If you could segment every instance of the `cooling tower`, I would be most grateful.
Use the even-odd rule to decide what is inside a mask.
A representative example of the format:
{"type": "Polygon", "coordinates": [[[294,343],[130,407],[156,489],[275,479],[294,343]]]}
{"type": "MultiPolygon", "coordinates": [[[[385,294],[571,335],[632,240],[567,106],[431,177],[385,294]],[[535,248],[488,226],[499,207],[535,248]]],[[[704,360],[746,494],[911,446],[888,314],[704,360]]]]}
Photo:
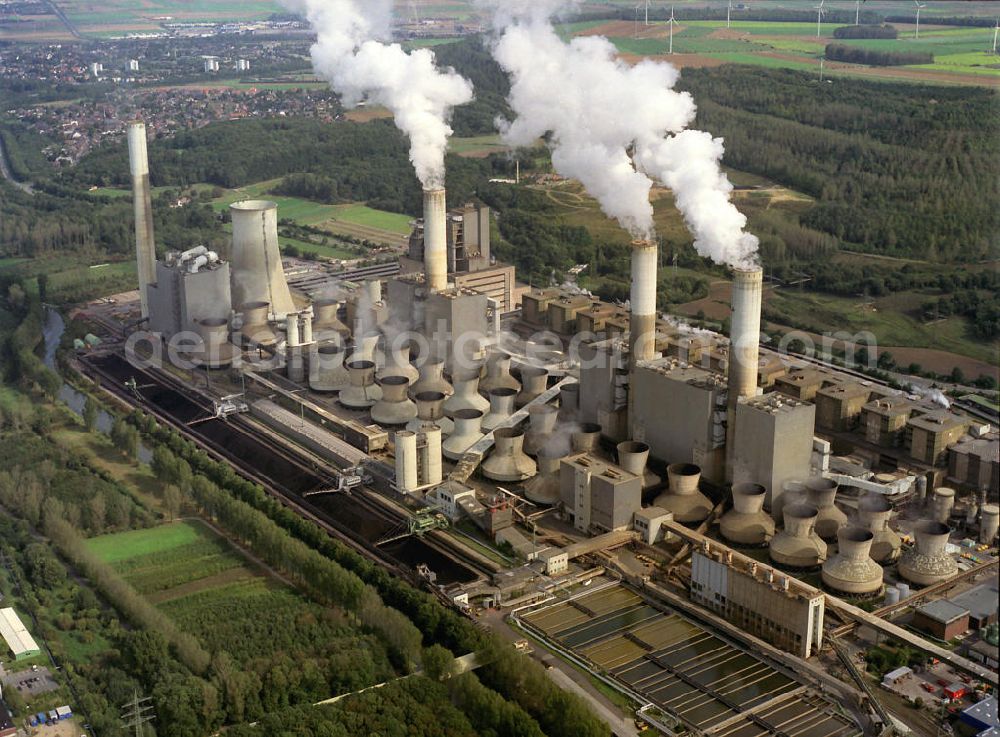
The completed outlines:
{"type": "Polygon", "coordinates": [[[874,536],[871,548],[871,557],[877,562],[883,564],[894,562],[899,556],[901,548],[901,539],[889,526],[893,508],[890,502],[880,494],[869,494],[861,499],[858,504],[859,524],[872,532],[874,536]]]}
{"type": "Polygon", "coordinates": [[[535,462],[523,452],[524,432],[517,428],[500,428],[494,432],[495,449],[488,459],[482,464],[481,469],[484,476],[494,481],[511,483],[524,481],[536,475],[537,469],[535,462]]]}
{"type": "Polygon", "coordinates": [[[412,385],[419,380],[419,370],[410,363],[410,350],[408,345],[398,346],[395,341],[387,341],[384,366],[377,373],[377,378],[381,379],[387,376],[405,376],[412,385]]]}
{"type": "Polygon", "coordinates": [[[350,375],[345,365],[346,349],[342,344],[326,344],[314,347],[311,353],[309,367],[309,378],[310,388],[315,391],[326,392],[339,392],[350,386],[350,375]]]}
{"type": "Polygon", "coordinates": [[[479,410],[484,417],[489,410],[489,401],[480,395],[478,391],[478,386],[480,379],[478,371],[457,372],[453,376],[454,394],[448,398],[444,405],[445,414],[450,417],[455,418],[458,412],[464,409],[472,409],[479,410]]]}
{"type": "Polygon", "coordinates": [[[579,411],[579,397],[580,383],[564,384],[560,390],[559,419],[565,422],[575,421],[578,417],[579,411]]]}
{"type": "Polygon", "coordinates": [[[404,425],[417,417],[417,406],[407,395],[409,380],[406,376],[398,375],[390,375],[381,377],[378,382],[382,392],[382,397],[371,409],[372,420],[383,426],[395,426],[404,425]]]}
{"type": "Polygon", "coordinates": [[[156,282],[156,260],[146,130],[145,125],[140,122],[129,123],[127,134],[132,182],[135,225],[135,239],[141,311],[142,318],[149,318],[148,285],[156,282]]]}
{"type": "Polygon", "coordinates": [[[441,391],[423,391],[417,393],[414,398],[417,408],[417,418],[408,423],[406,430],[417,432],[425,425],[430,424],[437,426],[445,437],[453,433],[454,425],[453,421],[445,416],[443,407],[446,397],[441,391]]]}
{"type": "Polygon", "coordinates": [[[417,436],[415,432],[402,431],[394,434],[395,450],[395,473],[397,490],[402,493],[408,493],[419,487],[418,472],[417,436]]]}
{"type": "Polygon", "coordinates": [[[655,352],[655,337],[657,294],[658,250],[655,243],[644,240],[636,240],[631,245],[631,279],[629,336],[630,366],[634,367],[637,362],[652,359],[655,352]]]}
{"type": "Polygon", "coordinates": [[[839,486],[837,482],[831,479],[823,477],[815,477],[806,482],[807,503],[813,506],[819,511],[815,524],[815,532],[827,542],[836,540],[839,529],[847,524],[848,519],[845,513],[835,506],[835,501],[839,486]]]}
{"type": "Polygon", "coordinates": [[[511,359],[509,355],[497,349],[492,349],[488,356],[486,363],[486,376],[480,381],[479,391],[487,396],[491,390],[498,388],[508,388],[513,389],[516,395],[521,389],[521,383],[510,374],[511,359]]]}
{"type": "Polygon", "coordinates": [[[714,505],[699,489],[702,468],[694,464],[684,463],[676,463],[667,467],[669,486],[667,491],[659,495],[654,501],[654,506],[661,507],[673,513],[675,521],[685,524],[701,523],[709,516],[714,505]]]}
{"type": "Polygon", "coordinates": [[[623,441],[616,446],[618,465],[625,470],[643,479],[642,490],[648,490],[659,484],[662,479],[648,469],[648,463],[650,448],[646,443],[637,441],[623,441]]]}
{"type": "Polygon", "coordinates": [[[525,452],[531,455],[538,455],[542,449],[551,439],[555,430],[558,417],[558,411],[550,405],[539,404],[531,406],[528,410],[529,423],[524,446],[525,452]]]}
{"type": "Polygon", "coordinates": [[[595,453],[599,448],[602,429],[601,425],[594,423],[581,423],[571,437],[571,448],[574,453],[595,453]]]}
{"type": "Polygon", "coordinates": [[[250,200],[230,204],[233,234],[231,264],[232,295],[234,304],[246,302],[261,301],[270,303],[274,319],[283,319],[286,314],[296,310],[284,275],[279,248],[277,226],[277,206],[275,202],[250,200]]]}
{"type": "Polygon", "coordinates": [[[339,313],[342,303],[335,299],[321,299],[313,303],[314,315],[313,327],[314,339],[318,341],[329,341],[344,342],[351,338],[351,330],[339,319],[339,313]]]}
{"type": "Polygon", "coordinates": [[[732,309],[728,366],[727,449],[727,478],[732,479],[733,452],[735,447],[736,411],[739,398],[754,397],[757,392],[757,383],[763,284],[763,271],[759,268],[735,269],[732,290],[732,309]]]}
{"type": "Polygon", "coordinates": [[[343,406],[352,409],[367,409],[373,407],[382,396],[382,389],[375,384],[375,363],[370,361],[351,361],[347,366],[350,378],[350,385],[340,392],[338,399],[343,406]]]}
{"type": "Polygon", "coordinates": [[[446,193],[444,189],[424,189],[423,194],[424,216],[424,264],[427,288],[432,294],[447,290],[447,224],[446,193]]]}
{"type": "Polygon", "coordinates": [[[951,529],[946,525],[935,520],[923,520],[914,527],[916,545],[903,553],[898,566],[898,572],[904,578],[914,584],[922,586],[933,584],[951,577],[957,574],[958,568],[956,561],[946,550],[951,529]]]}
{"type": "Polygon", "coordinates": [[[993,504],[984,504],[981,508],[981,512],[979,530],[979,542],[982,544],[992,545],[996,539],[1000,525],[1000,506],[993,504]]]}
{"type": "Polygon", "coordinates": [[[239,353],[238,349],[230,342],[228,320],[220,318],[212,318],[195,321],[200,340],[200,348],[191,355],[193,362],[207,368],[223,368],[231,365],[239,353]]]}
{"type": "Polygon", "coordinates": [[[874,596],[881,592],[883,581],[883,569],[869,555],[875,535],[869,530],[859,527],[842,527],[838,533],[838,549],[837,554],[823,563],[821,577],[824,585],[833,591],[856,596],[874,596]]]}
{"type": "Polygon", "coordinates": [[[454,461],[459,460],[469,448],[483,438],[481,430],[481,422],[484,415],[480,409],[464,408],[457,411],[453,417],[455,425],[454,430],[447,440],[445,440],[442,447],[444,456],[454,461]]]}
{"type": "Polygon", "coordinates": [[[444,377],[445,362],[440,359],[426,359],[418,368],[418,379],[410,388],[411,395],[415,398],[417,394],[425,392],[439,392],[448,397],[454,394],[454,388],[444,377]]]}
{"type": "Polygon", "coordinates": [[[933,495],[931,499],[931,517],[942,524],[948,525],[955,502],[955,490],[947,487],[938,487],[933,490],[933,495]]]}
{"type": "Polygon", "coordinates": [[[720,520],[720,533],[725,540],[736,545],[758,547],[766,545],[775,535],[775,524],[771,516],[763,512],[763,506],[766,496],[765,486],[753,483],[735,484],[732,490],[733,506],[720,520]]]}
{"type": "Polygon", "coordinates": [[[493,388],[489,393],[490,410],[483,420],[482,425],[483,430],[489,432],[494,430],[509,420],[514,411],[514,400],[517,392],[514,388],[508,387],[493,388]]]}
{"type": "Polygon", "coordinates": [[[242,324],[241,331],[243,338],[254,345],[267,348],[275,346],[278,341],[278,337],[271,328],[268,322],[268,314],[271,306],[266,302],[258,301],[254,302],[243,303],[241,307],[242,324]]]}
{"type": "Polygon", "coordinates": [[[772,539],[769,546],[769,556],[776,564],[795,569],[812,569],[820,566],[827,556],[827,544],[815,533],[814,526],[819,512],[813,505],[794,503],[785,505],[783,511],[784,527],[772,539]]]}
{"type": "Polygon", "coordinates": [[[548,371],[544,368],[531,366],[523,366],[521,369],[521,388],[519,393],[517,394],[515,404],[517,408],[521,408],[528,404],[546,391],[548,375],[548,371]]]}
{"type": "Polygon", "coordinates": [[[537,458],[537,465],[538,475],[526,482],[525,487],[525,497],[530,501],[537,504],[549,506],[555,505],[560,500],[560,470],[561,460],[565,457],[561,450],[548,448],[542,448],[539,452],[537,458]]]}

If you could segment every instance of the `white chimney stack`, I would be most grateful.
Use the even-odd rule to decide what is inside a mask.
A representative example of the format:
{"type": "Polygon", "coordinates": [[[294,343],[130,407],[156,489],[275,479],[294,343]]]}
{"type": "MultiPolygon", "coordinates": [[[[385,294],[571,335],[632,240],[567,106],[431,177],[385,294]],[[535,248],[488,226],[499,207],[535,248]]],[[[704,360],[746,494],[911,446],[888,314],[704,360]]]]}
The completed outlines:
{"type": "Polygon", "coordinates": [[[447,287],[447,230],[446,191],[442,188],[424,189],[424,257],[426,281],[428,290],[433,293],[444,291],[447,287]]]}
{"type": "Polygon", "coordinates": [[[655,352],[655,334],[657,303],[658,248],[654,242],[642,240],[632,242],[631,276],[630,353],[630,362],[633,367],[640,361],[650,360],[655,352]]]}
{"type": "Polygon", "coordinates": [[[740,398],[756,396],[757,386],[763,283],[763,270],[758,267],[735,270],[732,295],[732,310],[728,367],[727,455],[727,478],[732,478],[732,453],[734,446],[736,409],[740,398]]]}
{"type": "Polygon", "coordinates": [[[149,318],[148,285],[156,282],[155,269],[155,248],[146,131],[144,122],[131,122],[128,127],[127,135],[132,179],[138,276],[142,317],[149,318]]]}

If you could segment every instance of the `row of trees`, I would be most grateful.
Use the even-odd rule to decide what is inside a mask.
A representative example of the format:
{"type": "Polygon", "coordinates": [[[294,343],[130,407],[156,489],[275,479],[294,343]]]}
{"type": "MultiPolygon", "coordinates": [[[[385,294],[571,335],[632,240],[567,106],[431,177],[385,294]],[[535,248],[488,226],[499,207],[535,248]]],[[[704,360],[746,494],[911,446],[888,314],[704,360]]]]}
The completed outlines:
{"type": "Polygon", "coordinates": [[[862,25],[851,25],[839,27],[834,30],[833,37],[837,39],[894,39],[898,38],[898,31],[894,26],[888,25],[879,25],[866,24],[862,25]]]}
{"type": "Polygon", "coordinates": [[[828,60],[840,61],[849,63],[876,66],[899,66],[925,64],[932,64],[934,60],[933,53],[921,51],[892,51],[840,44],[828,44],[825,48],[825,55],[828,60]]]}

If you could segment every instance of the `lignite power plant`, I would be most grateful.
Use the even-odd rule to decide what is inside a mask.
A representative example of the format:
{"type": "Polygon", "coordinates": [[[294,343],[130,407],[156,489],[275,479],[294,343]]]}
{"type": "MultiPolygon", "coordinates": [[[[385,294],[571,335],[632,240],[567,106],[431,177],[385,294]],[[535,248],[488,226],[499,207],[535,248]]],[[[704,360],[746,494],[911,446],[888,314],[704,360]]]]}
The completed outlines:
{"type": "MultiPolygon", "coordinates": [[[[692,603],[745,620],[745,631],[804,658],[822,643],[823,611],[847,601],[872,600],[952,580],[981,563],[962,555],[994,544],[997,532],[997,430],[989,422],[945,406],[935,397],[903,393],[819,361],[795,360],[761,343],[763,269],[751,266],[733,271],[730,339],[668,319],[657,311],[657,246],[645,239],[633,242],[630,306],[608,304],[573,288],[523,289],[519,299],[503,295],[514,269],[479,253],[489,253],[489,210],[475,205],[448,211],[444,189],[425,188],[423,219],[416,222],[399,275],[338,284],[314,299],[289,287],[279,246],[277,205],[263,200],[232,203],[232,247],[228,261],[201,246],[155,258],[145,127],[137,122],[129,127],[142,317],[155,342],[191,335],[183,354],[214,384],[242,386],[242,407],[255,422],[329,463],[340,480],[327,491],[370,495],[408,520],[400,534],[431,535],[440,554],[476,563],[473,579],[435,584],[436,592],[464,609],[517,596],[523,607],[546,598],[550,581],[587,581],[596,565],[640,584],[650,579],[634,556],[651,558],[690,588],[692,603]],[[462,537],[475,537],[503,553],[485,557],[462,537]],[[532,341],[541,330],[550,338],[543,346],[532,341]]],[[[428,560],[412,560],[433,581],[437,574],[428,560]]],[[[853,607],[846,616],[883,621],[853,607]]]]}

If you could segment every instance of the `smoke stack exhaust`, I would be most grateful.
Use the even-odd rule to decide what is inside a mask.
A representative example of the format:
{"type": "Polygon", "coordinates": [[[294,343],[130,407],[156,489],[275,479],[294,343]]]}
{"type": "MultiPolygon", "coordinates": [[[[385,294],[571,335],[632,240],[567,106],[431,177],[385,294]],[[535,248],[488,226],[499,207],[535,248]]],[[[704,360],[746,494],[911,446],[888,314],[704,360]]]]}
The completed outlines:
{"type": "Polygon", "coordinates": [[[763,270],[758,267],[734,270],[730,346],[728,368],[727,455],[727,478],[732,479],[732,472],[736,409],[740,398],[755,396],[757,387],[763,282],[763,270]]]}
{"type": "Polygon", "coordinates": [[[442,188],[428,188],[423,190],[424,210],[424,257],[426,281],[428,290],[433,293],[442,292],[447,288],[447,236],[446,191],[442,188]]]}
{"type": "Polygon", "coordinates": [[[656,244],[647,240],[637,240],[632,242],[630,312],[630,364],[633,369],[638,362],[649,360],[653,357],[655,350],[655,329],[656,321],[658,250],[656,244]]]}
{"type": "Polygon", "coordinates": [[[142,318],[149,318],[148,285],[155,282],[155,248],[148,158],[146,130],[143,122],[131,122],[128,127],[127,135],[132,179],[135,222],[135,231],[137,263],[141,308],[142,318]]]}

